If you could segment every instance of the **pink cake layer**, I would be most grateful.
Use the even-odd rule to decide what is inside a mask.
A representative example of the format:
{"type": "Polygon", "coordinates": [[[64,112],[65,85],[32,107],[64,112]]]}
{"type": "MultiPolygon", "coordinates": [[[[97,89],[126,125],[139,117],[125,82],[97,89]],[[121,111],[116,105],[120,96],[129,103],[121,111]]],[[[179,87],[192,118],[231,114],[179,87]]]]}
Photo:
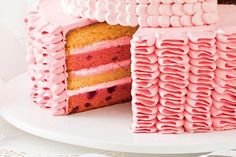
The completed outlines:
{"type": "Polygon", "coordinates": [[[122,84],[118,84],[107,88],[103,88],[91,91],[86,93],[82,93],[77,95],[71,96],[69,99],[69,104],[68,113],[72,113],[81,112],[89,110],[96,108],[99,108],[115,104],[122,102],[126,102],[131,100],[131,82],[127,82],[129,83],[122,84]]]}
{"type": "Polygon", "coordinates": [[[69,0],[61,0],[64,11],[68,14],[75,17],[81,17],[98,20],[100,22],[106,22],[112,25],[119,24],[126,26],[128,25],[133,26],[139,25],[143,27],[172,27],[195,26],[204,25],[215,24],[217,20],[217,0],[167,0],[158,0],[160,1],[152,0],[131,0],[126,1],[122,0],[93,0],[87,1],[69,0]]]}
{"type": "Polygon", "coordinates": [[[97,43],[89,46],[85,48],[77,50],[72,50],[72,55],[70,51],[66,57],[67,69],[69,71],[78,70],[87,68],[94,67],[111,63],[118,62],[125,60],[130,59],[131,54],[130,53],[130,38],[128,37],[124,37],[113,41],[106,41],[101,43],[97,43]]]}
{"type": "Polygon", "coordinates": [[[139,28],[131,42],[132,62],[131,66],[133,83],[132,84],[132,99],[133,121],[132,127],[134,132],[155,132],[164,133],[203,132],[207,132],[215,130],[221,130],[236,129],[236,93],[235,89],[236,85],[236,60],[235,56],[236,50],[236,23],[233,19],[234,17],[229,14],[236,11],[236,6],[220,6],[219,11],[220,21],[219,26],[205,27],[161,29],[149,28],[139,28]]]}

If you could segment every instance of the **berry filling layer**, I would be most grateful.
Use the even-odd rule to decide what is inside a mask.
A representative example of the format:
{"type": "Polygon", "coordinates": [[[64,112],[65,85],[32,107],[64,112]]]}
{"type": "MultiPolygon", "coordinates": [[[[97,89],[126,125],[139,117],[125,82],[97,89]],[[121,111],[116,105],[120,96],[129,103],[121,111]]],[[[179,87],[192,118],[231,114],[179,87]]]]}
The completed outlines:
{"type": "Polygon", "coordinates": [[[119,45],[115,47],[112,47],[101,49],[89,51],[85,53],[80,53],[72,55],[67,56],[66,59],[67,69],[68,71],[84,69],[85,68],[94,67],[110,63],[121,62],[119,61],[130,59],[131,54],[130,51],[130,44],[125,44],[127,45],[119,45]]]}
{"type": "Polygon", "coordinates": [[[72,96],[69,99],[69,103],[68,112],[70,113],[74,113],[81,112],[97,108],[99,108],[115,104],[130,101],[131,99],[131,83],[127,83],[125,84],[117,85],[107,88],[100,89],[93,91],[72,96]]]}

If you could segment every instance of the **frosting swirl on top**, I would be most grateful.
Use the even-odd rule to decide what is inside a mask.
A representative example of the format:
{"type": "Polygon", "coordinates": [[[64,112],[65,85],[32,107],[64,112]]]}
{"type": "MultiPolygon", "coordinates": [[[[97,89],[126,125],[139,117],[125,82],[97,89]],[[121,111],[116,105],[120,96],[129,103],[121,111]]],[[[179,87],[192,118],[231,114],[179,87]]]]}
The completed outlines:
{"type": "Polygon", "coordinates": [[[158,0],[159,1],[145,0],[142,1],[138,0],[99,0],[90,0],[86,1],[82,0],[61,0],[62,6],[65,12],[70,15],[76,17],[80,17],[87,18],[101,22],[105,21],[109,24],[113,25],[118,24],[126,26],[134,26],[141,25],[139,26],[162,27],[181,27],[190,26],[209,25],[217,23],[217,0],[158,0]]]}

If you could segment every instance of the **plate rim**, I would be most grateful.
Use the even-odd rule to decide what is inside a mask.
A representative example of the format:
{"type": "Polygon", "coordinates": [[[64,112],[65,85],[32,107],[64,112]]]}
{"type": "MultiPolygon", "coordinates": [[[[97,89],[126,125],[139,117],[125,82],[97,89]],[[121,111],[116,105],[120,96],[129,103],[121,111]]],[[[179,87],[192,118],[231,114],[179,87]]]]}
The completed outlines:
{"type": "MultiPolygon", "coordinates": [[[[199,153],[203,153],[215,151],[217,149],[236,149],[236,141],[234,145],[232,142],[227,142],[225,141],[221,143],[213,143],[205,147],[205,145],[187,145],[188,148],[193,147],[195,147],[191,149],[183,150],[183,145],[181,146],[168,146],[168,153],[166,150],[166,145],[155,147],[157,146],[151,145],[153,146],[147,145],[135,145],[128,144],[124,145],[124,143],[114,143],[112,144],[108,142],[110,141],[103,141],[95,139],[90,139],[79,136],[77,138],[81,142],[78,142],[70,141],[72,137],[66,140],[61,138],[60,139],[60,134],[54,134],[52,137],[52,133],[46,131],[38,128],[36,129],[32,127],[28,126],[22,122],[20,122],[13,118],[7,114],[4,113],[4,109],[0,111],[0,116],[4,119],[9,123],[17,128],[35,136],[54,141],[67,144],[81,146],[98,149],[121,152],[132,153],[153,154],[178,154],[199,153]],[[154,147],[156,148],[154,151],[154,147]],[[129,147],[129,149],[126,148],[129,147]]],[[[4,88],[6,88],[19,79],[26,77],[25,73],[22,74],[17,76],[6,83],[4,88]]],[[[232,131],[222,131],[225,132],[235,132],[231,130],[232,131]]],[[[5,104],[3,108],[6,107],[6,102],[5,104]]],[[[155,134],[156,137],[159,134],[155,134]]],[[[142,134],[145,136],[147,134],[142,134]]],[[[212,133],[216,133],[218,132],[214,132],[212,133]]]]}

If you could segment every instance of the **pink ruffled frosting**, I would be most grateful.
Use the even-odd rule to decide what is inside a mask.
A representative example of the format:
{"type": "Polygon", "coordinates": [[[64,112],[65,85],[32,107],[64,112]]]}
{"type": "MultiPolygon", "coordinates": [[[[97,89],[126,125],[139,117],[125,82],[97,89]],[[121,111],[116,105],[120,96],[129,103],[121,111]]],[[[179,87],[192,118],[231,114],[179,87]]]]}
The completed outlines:
{"type": "Polygon", "coordinates": [[[175,27],[194,26],[214,24],[217,22],[217,0],[158,0],[99,0],[61,0],[62,6],[65,12],[70,15],[76,17],[82,17],[87,18],[101,22],[105,21],[110,24],[114,25],[119,24],[126,26],[136,26],[138,25],[148,27],[175,27]]]}
{"type": "MultiPolygon", "coordinates": [[[[231,16],[231,20],[226,20],[218,26],[213,27],[207,26],[201,27],[160,29],[152,28],[140,28],[133,37],[132,48],[132,74],[133,78],[132,91],[133,98],[132,105],[134,121],[132,126],[135,132],[151,132],[155,131],[161,133],[181,133],[185,131],[190,133],[201,132],[207,132],[215,130],[221,130],[236,129],[236,49],[236,25],[231,16]],[[152,79],[150,81],[144,79],[146,78],[152,79]],[[134,77],[135,74],[140,77],[134,77]],[[157,97],[153,98],[154,94],[157,97]]],[[[221,6],[219,8],[223,18],[225,10],[232,12],[236,10],[236,6],[221,6]]]]}
{"type": "Polygon", "coordinates": [[[215,71],[216,81],[216,87],[214,92],[212,96],[214,101],[213,106],[212,110],[211,108],[213,119],[213,125],[217,130],[221,130],[232,129],[236,128],[236,52],[236,48],[234,43],[236,43],[236,26],[231,26],[233,27],[220,27],[218,31],[217,38],[217,53],[219,57],[219,58],[216,63],[217,65],[217,70],[215,71]]]}
{"type": "Polygon", "coordinates": [[[140,38],[139,36],[135,36],[131,42],[132,44],[131,50],[132,56],[131,62],[133,83],[132,94],[133,98],[132,100],[133,120],[134,122],[132,128],[134,132],[157,132],[156,122],[157,124],[157,117],[156,117],[158,110],[157,106],[159,101],[158,88],[158,80],[159,72],[158,68],[159,66],[157,62],[157,57],[154,50],[155,48],[155,39],[150,37],[140,38]]]}
{"type": "Polygon", "coordinates": [[[213,130],[212,125],[211,112],[210,110],[212,106],[212,91],[214,88],[214,72],[216,69],[216,59],[217,59],[215,42],[216,32],[194,32],[189,34],[190,40],[190,54],[189,52],[190,60],[190,83],[188,87],[189,92],[187,96],[187,104],[185,107],[185,115],[189,117],[185,121],[185,127],[188,132],[204,132],[213,130]]]}
{"type": "Polygon", "coordinates": [[[158,57],[158,62],[160,66],[160,72],[161,70],[159,85],[160,102],[159,102],[157,118],[158,120],[156,125],[159,132],[162,133],[184,133],[184,117],[183,115],[185,103],[185,96],[187,93],[188,77],[189,77],[188,72],[190,68],[188,64],[189,60],[187,53],[189,48],[187,47],[188,41],[187,35],[181,32],[179,33],[174,32],[167,33],[163,33],[159,32],[156,36],[156,54],[159,58],[158,57]],[[176,55],[172,55],[170,52],[174,53],[176,55]]]}
{"type": "Polygon", "coordinates": [[[27,36],[27,60],[29,64],[28,72],[32,82],[31,96],[34,103],[43,108],[47,109],[54,115],[58,115],[67,114],[67,101],[68,97],[67,92],[67,86],[66,79],[67,77],[65,61],[65,51],[64,47],[65,43],[65,35],[68,30],[78,27],[82,27],[89,24],[93,23],[93,21],[86,20],[82,19],[74,19],[67,16],[61,11],[60,7],[60,3],[56,0],[40,0],[31,10],[28,15],[25,19],[27,36]],[[55,9],[55,12],[50,11],[55,9]]]}
{"type": "Polygon", "coordinates": [[[62,27],[52,24],[48,21],[39,16],[38,9],[34,11],[30,12],[28,16],[25,20],[26,25],[27,29],[27,49],[28,53],[27,58],[29,63],[29,67],[28,71],[32,81],[32,98],[35,103],[41,107],[50,109],[53,113],[57,115],[66,113],[67,100],[65,79],[66,79],[65,59],[64,46],[62,33],[62,27]]]}

